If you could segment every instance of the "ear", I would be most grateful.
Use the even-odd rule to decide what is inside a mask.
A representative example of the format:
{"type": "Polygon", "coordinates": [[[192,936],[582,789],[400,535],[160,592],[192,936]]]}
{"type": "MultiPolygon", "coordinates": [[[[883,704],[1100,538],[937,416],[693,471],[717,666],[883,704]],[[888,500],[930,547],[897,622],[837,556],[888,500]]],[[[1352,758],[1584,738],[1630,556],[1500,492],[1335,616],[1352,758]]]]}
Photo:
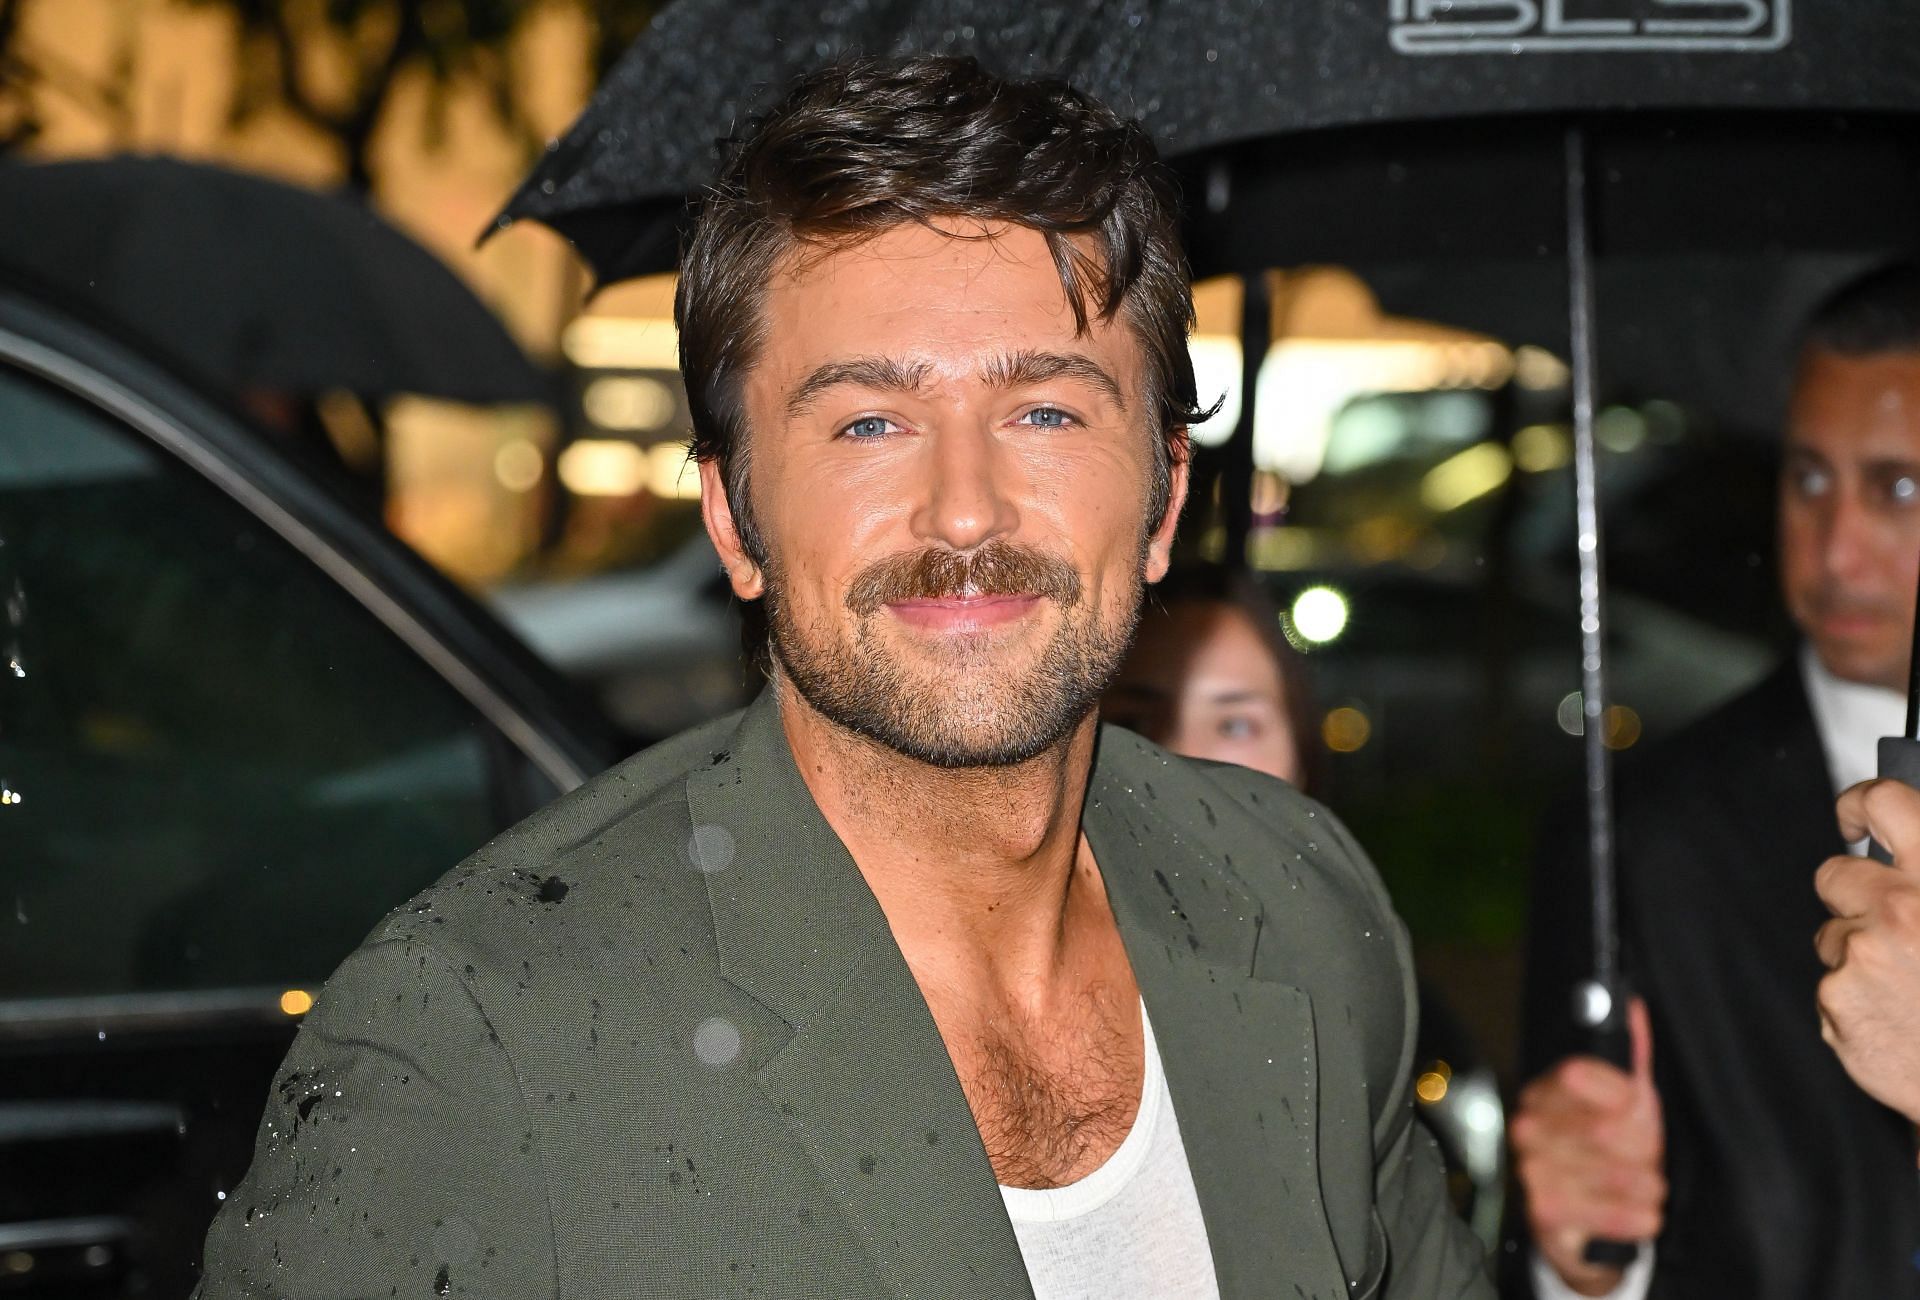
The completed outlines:
{"type": "Polygon", "coordinates": [[[1169,473],[1169,491],[1166,509],[1162,519],[1148,540],[1144,577],[1148,584],[1158,583],[1169,571],[1173,542],[1190,483],[1191,445],[1186,435],[1186,429],[1182,429],[1173,447],[1169,473]]]}
{"type": "Polygon", "coordinates": [[[706,530],[719,556],[734,593],[742,601],[758,599],[764,593],[764,579],[760,567],[749,556],[739,536],[718,460],[705,460],[698,464],[701,486],[701,513],[706,530]]]}

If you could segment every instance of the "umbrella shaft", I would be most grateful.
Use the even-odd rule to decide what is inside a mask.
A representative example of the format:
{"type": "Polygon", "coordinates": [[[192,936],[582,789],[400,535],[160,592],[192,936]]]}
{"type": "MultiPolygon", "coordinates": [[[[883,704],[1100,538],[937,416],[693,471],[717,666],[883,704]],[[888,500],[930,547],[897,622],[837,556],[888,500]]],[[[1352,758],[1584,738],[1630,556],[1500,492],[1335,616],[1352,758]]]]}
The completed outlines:
{"type": "Polygon", "coordinates": [[[1572,126],[1566,135],[1567,261],[1569,297],[1581,655],[1581,681],[1588,823],[1588,852],[1593,901],[1594,980],[1608,990],[1618,987],[1618,947],[1609,750],[1606,743],[1605,619],[1603,601],[1603,555],[1594,430],[1595,354],[1594,342],[1593,253],[1590,235],[1585,138],[1580,126],[1572,126]]]}

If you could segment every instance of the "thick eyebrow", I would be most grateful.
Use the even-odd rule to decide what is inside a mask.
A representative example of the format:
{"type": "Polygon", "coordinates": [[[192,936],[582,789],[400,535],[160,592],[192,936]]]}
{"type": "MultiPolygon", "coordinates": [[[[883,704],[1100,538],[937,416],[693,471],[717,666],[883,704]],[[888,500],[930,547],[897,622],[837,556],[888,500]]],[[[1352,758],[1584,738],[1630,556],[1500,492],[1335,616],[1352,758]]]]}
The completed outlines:
{"type": "MultiPolygon", "coordinates": [[[[789,420],[805,414],[827,390],[843,385],[853,385],[882,392],[911,393],[922,390],[932,370],[928,362],[908,362],[884,356],[868,356],[828,362],[816,367],[789,393],[784,406],[789,420]]],[[[981,381],[995,388],[1013,388],[1061,378],[1076,378],[1097,388],[1125,414],[1128,405],[1121,386],[1103,367],[1084,355],[1027,350],[1003,354],[990,360],[981,370],[981,381]]]]}
{"type": "Polygon", "coordinates": [[[1041,383],[1058,378],[1078,379],[1100,389],[1123,414],[1127,409],[1127,402],[1122,388],[1112,375],[1090,358],[1079,354],[1023,350],[996,357],[983,371],[983,380],[994,387],[1009,388],[1041,383]]]}
{"type": "Polygon", "coordinates": [[[815,369],[788,395],[785,405],[788,418],[795,418],[808,411],[824,392],[841,385],[854,385],[886,392],[915,392],[923,386],[930,370],[926,363],[909,363],[883,356],[869,356],[825,363],[815,369]]]}

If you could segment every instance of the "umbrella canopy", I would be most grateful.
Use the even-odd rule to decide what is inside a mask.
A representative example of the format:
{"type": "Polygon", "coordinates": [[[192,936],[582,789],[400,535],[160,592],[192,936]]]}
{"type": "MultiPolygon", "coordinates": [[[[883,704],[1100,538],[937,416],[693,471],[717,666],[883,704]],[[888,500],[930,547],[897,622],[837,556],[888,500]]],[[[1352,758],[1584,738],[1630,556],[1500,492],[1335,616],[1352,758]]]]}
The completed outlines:
{"type": "Polygon", "coordinates": [[[495,316],[443,262],[359,203],[220,168],[162,158],[125,157],[99,161],[7,165],[0,169],[0,262],[146,337],[203,378],[231,392],[263,390],[305,397],[339,389],[370,397],[411,393],[482,403],[546,400],[545,381],[495,316]]]}
{"type": "MultiPolygon", "coordinates": [[[[831,0],[742,4],[737,0],[682,0],[666,9],[616,65],[588,107],[507,204],[501,220],[535,217],[570,237],[604,281],[671,268],[686,199],[712,178],[715,145],[798,73],[849,53],[969,53],[1001,75],[1060,74],[1120,111],[1137,115],[1171,160],[1341,128],[1380,123],[1439,123],[1412,145],[1433,162],[1422,171],[1457,205],[1457,179],[1478,180],[1488,203],[1476,238],[1505,245],[1544,216],[1551,248],[1561,247],[1558,189],[1504,184],[1542,156],[1524,140],[1500,146],[1500,134],[1458,129],[1466,118],[1712,109],[1786,109],[1857,113],[1912,110],[1920,100],[1920,12],[1898,0],[1825,0],[1815,13],[1794,11],[1789,0],[1652,4],[1627,0],[1582,7],[1605,17],[1562,18],[1560,5],[1518,0],[1447,6],[1416,0],[969,0],[831,0]]],[[[1266,171],[1276,184],[1291,186],[1305,215],[1332,207],[1337,228],[1375,209],[1312,199],[1314,183],[1289,171],[1266,171]]],[[[1363,157],[1318,160],[1362,184],[1374,178],[1363,157]]],[[[1702,180],[1766,158],[1726,155],[1702,180]]],[[[1232,209],[1247,223],[1261,220],[1259,206],[1236,198],[1232,209]]],[[[1545,159],[1558,175],[1557,142],[1545,159]]]]}

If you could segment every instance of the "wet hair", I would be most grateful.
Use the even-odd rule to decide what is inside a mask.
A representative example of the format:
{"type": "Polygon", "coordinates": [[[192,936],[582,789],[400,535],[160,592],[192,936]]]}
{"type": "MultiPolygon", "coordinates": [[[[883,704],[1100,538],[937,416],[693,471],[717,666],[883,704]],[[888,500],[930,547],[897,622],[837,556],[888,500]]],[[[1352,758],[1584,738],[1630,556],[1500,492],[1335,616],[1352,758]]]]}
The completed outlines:
{"type": "Polygon", "coordinates": [[[1883,266],[1846,283],[1823,300],[1810,315],[1801,333],[1802,350],[1819,350],[1847,356],[1862,356],[1888,352],[1920,351],[1920,264],[1901,262],[1883,266]]]}
{"type": "Polygon", "coordinates": [[[1320,799],[1326,796],[1328,757],[1321,733],[1320,712],[1304,658],[1286,638],[1278,603],[1252,573],[1218,564],[1197,562],[1174,567],[1150,592],[1145,617],[1177,618],[1176,607],[1185,604],[1217,604],[1234,608],[1247,617],[1276,665],[1282,693],[1282,703],[1299,759],[1300,789],[1320,799]]]}
{"type": "Polygon", "coordinates": [[[703,197],[682,254],[675,312],[692,424],[691,453],[698,462],[717,462],[743,543],[756,560],[765,560],[746,494],[749,443],[742,382],[764,340],[764,293],[783,259],[799,248],[835,252],[907,223],[952,219],[1020,225],[1044,234],[1079,332],[1123,313],[1144,346],[1147,408],[1157,430],[1148,527],[1161,523],[1170,497],[1170,464],[1186,455],[1186,428],[1202,418],[1187,342],[1194,315],[1189,274],[1180,245],[1174,185],[1145,130],[1059,80],[1002,80],[970,58],[923,56],[847,61],[800,78],[777,106],[724,145],[720,175],[703,197]]]}

